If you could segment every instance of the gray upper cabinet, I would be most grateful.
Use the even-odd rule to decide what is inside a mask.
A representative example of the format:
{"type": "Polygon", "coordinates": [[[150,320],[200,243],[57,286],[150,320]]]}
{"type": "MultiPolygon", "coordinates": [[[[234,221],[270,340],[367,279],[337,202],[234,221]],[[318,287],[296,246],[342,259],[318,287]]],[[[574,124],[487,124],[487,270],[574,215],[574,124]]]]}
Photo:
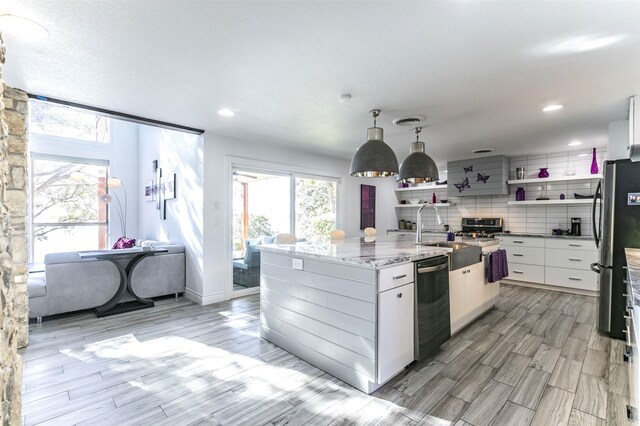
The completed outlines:
{"type": "Polygon", "coordinates": [[[509,195],[509,189],[507,182],[509,176],[510,162],[510,158],[502,155],[465,160],[447,162],[448,175],[447,194],[450,197],[477,196],[488,195],[509,195]]]}

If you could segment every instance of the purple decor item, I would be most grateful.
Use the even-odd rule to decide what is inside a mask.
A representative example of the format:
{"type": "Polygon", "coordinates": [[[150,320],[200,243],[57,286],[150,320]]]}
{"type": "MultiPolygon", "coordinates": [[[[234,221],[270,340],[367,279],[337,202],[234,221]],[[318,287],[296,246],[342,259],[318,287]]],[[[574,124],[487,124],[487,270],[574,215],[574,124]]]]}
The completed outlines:
{"type": "Polygon", "coordinates": [[[594,147],[592,151],[592,159],[591,168],[590,170],[591,174],[598,174],[599,171],[598,166],[596,155],[596,148],[594,147]]]}
{"type": "Polygon", "coordinates": [[[539,169],[540,171],[538,175],[538,178],[545,178],[549,177],[549,173],[547,169],[549,168],[541,168],[539,169]]]}
{"type": "Polygon", "coordinates": [[[564,194],[560,194],[560,200],[564,200],[565,199],[565,195],[564,194]]]}
{"type": "Polygon", "coordinates": [[[135,245],[136,240],[135,239],[131,239],[123,236],[123,237],[118,238],[112,247],[112,249],[124,249],[133,248],[135,245]]]}
{"type": "Polygon", "coordinates": [[[518,187],[516,191],[516,201],[525,201],[525,191],[523,187],[518,187]]]}

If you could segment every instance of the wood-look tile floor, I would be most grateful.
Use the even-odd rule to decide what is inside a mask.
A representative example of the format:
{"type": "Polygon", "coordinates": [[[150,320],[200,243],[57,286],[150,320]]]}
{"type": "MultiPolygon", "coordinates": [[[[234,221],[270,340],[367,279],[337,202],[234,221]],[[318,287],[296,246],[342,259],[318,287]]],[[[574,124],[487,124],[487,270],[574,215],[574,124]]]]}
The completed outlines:
{"type": "Polygon", "coordinates": [[[30,344],[24,351],[23,415],[25,424],[80,425],[114,424],[157,425],[217,424],[230,425],[488,425],[625,425],[629,392],[627,374],[623,359],[623,342],[601,336],[595,329],[597,307],[595,298],[514,286],[502,286],[497,307],[452,338],[433,359],[414,365],[369,397],[259,337],[259,297],[252,296],[202,308],[182,298],[158,301],[155,308],[99,319],[87,312],[30,326],[30,344]]]}

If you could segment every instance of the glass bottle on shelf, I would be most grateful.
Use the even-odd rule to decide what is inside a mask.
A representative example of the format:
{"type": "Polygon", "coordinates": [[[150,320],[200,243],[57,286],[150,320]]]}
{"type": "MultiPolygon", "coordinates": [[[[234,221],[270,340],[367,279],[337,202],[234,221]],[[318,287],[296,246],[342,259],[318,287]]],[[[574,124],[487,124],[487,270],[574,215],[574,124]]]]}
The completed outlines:
{"type": "Polygon", "coordinates": [[[516,201],[525,201],[525,191],[523,187],[518,187],[516,191],[516,201]]]}

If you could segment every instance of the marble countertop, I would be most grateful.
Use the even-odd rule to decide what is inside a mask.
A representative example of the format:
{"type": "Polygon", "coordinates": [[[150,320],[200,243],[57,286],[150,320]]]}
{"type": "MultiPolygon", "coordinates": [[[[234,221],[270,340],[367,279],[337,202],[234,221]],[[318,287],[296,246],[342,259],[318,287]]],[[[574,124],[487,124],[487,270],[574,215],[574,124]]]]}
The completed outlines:
{"type": "Polygon", "coordinates": [[[584,236],[562,235],[541,234],[527,233],[496,233],[495,235],[498,237],[510,236],[517,237],[531,237],[540,238],[561,239],[574,239],[593,240],[593,236],[584,236]]]}
{"type": "Polygon", "coordinates": [[[640,308],[640,249],[629,248],[625,248],[625,252],[627,264],[629,278],[631,281],[631,285],[633,293],[634,304],[640,308]]]}
{"type": "MultiPolygon", "coordinates": [[[[353,264],[366,267],[379,268],[392,265],[420,260],[448,253],[452,249],[416,245],[412,236],[399,234],[398,235],[356,238],[347,238],[343,240],[328,241],[315,243],[307,242],[298,243],[294,245],[280,245],[272,244],[259,246],[259,250],[304,257],[353,264]]],[[[422,242],[431,241],[426,239],[422,242]]]]}

